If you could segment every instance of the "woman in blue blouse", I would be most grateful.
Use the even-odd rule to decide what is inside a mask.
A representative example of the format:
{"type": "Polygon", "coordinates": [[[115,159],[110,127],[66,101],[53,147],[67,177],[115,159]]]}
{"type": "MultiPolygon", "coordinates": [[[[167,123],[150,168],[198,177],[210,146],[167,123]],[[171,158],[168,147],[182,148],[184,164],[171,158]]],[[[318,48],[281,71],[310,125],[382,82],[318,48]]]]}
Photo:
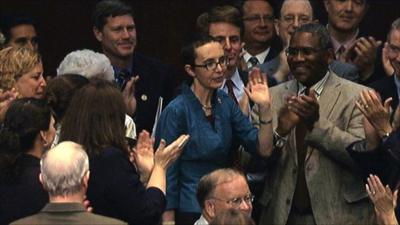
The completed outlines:
{"type": "Polygon", "coordinates": [[[184,149],[183,153],[173,165],[167,171],[167,212],[163,215],[164,222],[170,222],[174,221],[178,224],[189,224],[200,215],[201,210],[196,200],[196,190],[198,182],[202,176],[216,169],[229,166],[230,149],[233,136],[238,137],[250,153],[266,156],[272,150],[272,133],[270,107],[271,100],[266,80],[258,70],[250,74],[248,87],[244,90],[251,100],[259,106],[260,129],[253,127],[248,118],[244,116],[238,106],[229,96],[219,89],[223,82],[227,63],[222,46],[210,37],[198,37],[192,43],[182,49],[182,54],[187,74],[193,78],[193,82],[189,85],[183,85],[181,94],[172,101],[163,111],[156,132],[156,142],[162,138],[169,144],[182,134],[189,134],[191,138],[184,149]]]}

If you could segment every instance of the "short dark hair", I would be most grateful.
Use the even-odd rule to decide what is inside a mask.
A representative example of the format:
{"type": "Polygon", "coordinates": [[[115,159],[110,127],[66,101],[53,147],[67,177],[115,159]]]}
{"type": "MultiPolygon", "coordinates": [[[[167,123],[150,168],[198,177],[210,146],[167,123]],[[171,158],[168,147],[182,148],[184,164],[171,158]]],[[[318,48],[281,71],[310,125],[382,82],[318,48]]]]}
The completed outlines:
{"type": "Polygon", "coordinates": [[[99,2],[98,2],[95,7],[92,14],[92,22],[95,27],[99,30],[102,30],[104,26],[107,22],[107,18],[111,16],[112,17],[127,15],[134,17],[133,11],[131,7],[127,4],[119,0],[104,0],[99,2]]]}
{"type": "MultiPolygon", "coordinates": [[[[244,15],[244,4],[249,1],[252,1],[250,0],[237,0],[233,2],[233,6],[235,6],[239,11],[242,16],[244,15]]],[[[271,7],[273,10],[273,14],[275,14],[276,5],[274,1],[268,0],[259,0],[262,1],[267,2],[271,7]]]]}
{"type": "Polygon", "coordinates": [[[5,38],[5,43],[3,44],[8,44],[11,38],[11,29],[17,26],[22,25],[31,25],[35,28],[36,28],[36,24],[33,18],[27,15],[6,15],[8,16],[3,16],[1,19],[1,31],[3,34],[5,38]]]}
{"type": "Polygon", "coordinates": [[[197,22],[196,23],[198,31],[207,34],[209,34],[209,27],[211,23],[227,23],[239,28],[241,36],[243,36],[244,28],[243,22],[242,20],[242,16],[239,10],[233,6],[227,5],[223,5],[225,6],[217,6],[202,14],[197,18],[197,22]]]}
{"type": "Polygon", "coordinates": [[[182,49],[181,48],[181,53],[182,61],[184,65],[194,65],[194,62],[197,56],[195,49],[199,47],[211,42],[216,42],[216,40],[212,37],[207,34],[200,33],[196,33],[195,35],[191,37],[187,44],[186,43],[182,49]]]}
{"type": "Polygon", "coordinates": [[[218,185],[222,183],[229,182],[234,178],[240,176],[238,177],[242,177],[246,180],[245,176],[239,171],[234,169],[228,168],[224,168],[226,169],[219,169],[212,172],[203,176],[200,180],[198,184],[197,191],[196,195],[198,202],[202,209],[204,209],[205,205],[205,201],[212,195],[214,191],[217,186],[218,185]]]}
{"type": "Polygon", "coordinates": [[[326,28],[326,27],[318,23],[308,23],[310,24],[305,24],[297,28],[294,32],[292,36],[293,37],[298,33],[310,33],[314,35],[312,36],[317,36],[319,40],[319,44],[321,49],[329,49],[333,48],[329,33],[326,28]]]}
{"type": "Polygon", "coordinates": [[[19,172],[15,164],[17,160],[22,154],[27,152],[33,148],[36,139],[40,132],[41,131],[47,131],[49,128],[51,117],[51,111],[44,100],[32,98],[21,98],[13,101],[9,109],[7,110],[4,121],[0,128],[0,174],[14,175],[19,172]]]}
{"type": "Polygon", "coordinates": [[[100,154],[105,147],[115,147],[127,154],[127,144],[125,141],[125,117],[126,107],[121,93],[115,85],[108,81],[96,78],[92,78],[89,83],[77,91],[74,95],[62,121],[62,127],[60,137],[60,142],[65,141],[72,141],[82,145],[90,156],[96,155],[100,154]]]}
{"type": "Polygon", "coordinates": [[[46,88],[45,94],[45,98],[47,102],[54,112],[57,122],[60,123],[76,91],[78,90],[89,82],[87,78],[81,75],[73,74],[63,74],[65,75],[58,76],[50,80],[46,88]]]}

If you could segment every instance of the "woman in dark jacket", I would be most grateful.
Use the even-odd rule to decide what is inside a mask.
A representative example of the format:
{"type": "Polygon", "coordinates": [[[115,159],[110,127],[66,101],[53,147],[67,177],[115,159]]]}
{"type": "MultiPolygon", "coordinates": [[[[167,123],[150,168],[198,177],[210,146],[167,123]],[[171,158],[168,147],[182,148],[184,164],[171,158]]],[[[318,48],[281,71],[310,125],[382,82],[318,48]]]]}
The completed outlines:
{"type": "Polygon", "coordinates": [[[22,98],[14,101],[6,113],[5,120],[0,129],[0,224],[8,224],[15,220],[39,212],[48,201],[48,194],[42,187],[39,181],[40,165],[40,158],[44,150],[50,146],[54,138],[55,134],[54,119],[49,108],[44,101],[31,98],[22,98]]]}
{"type": "Polygon", "coordinates": [[[73,98],[63,120],[60,141],[68,140],[76,142],[84,146],[89,156],[91,176],[87,194],[95,213],[124,220],[131,224],[158,224],[165,209],[166,169],[178,156],[189,136],[183,135],[166,148],[164,140],[155,154],[153,150],[153,141],[147,132],[141,132],[135,151],[130,155],[124,132],[125,105],[121,94],[115,86],[104,80],[91,80],[89,84],[78,91],[73,98]]]}

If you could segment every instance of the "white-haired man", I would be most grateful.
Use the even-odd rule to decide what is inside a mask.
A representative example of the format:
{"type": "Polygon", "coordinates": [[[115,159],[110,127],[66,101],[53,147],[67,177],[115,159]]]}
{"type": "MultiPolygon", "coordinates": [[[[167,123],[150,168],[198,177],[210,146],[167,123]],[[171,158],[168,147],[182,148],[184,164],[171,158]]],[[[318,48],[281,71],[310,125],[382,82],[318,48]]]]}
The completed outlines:
{"type": "Polygon", "coordinates": [[[83,203],[88,185],[89,175],[89,162],[87,154],[80,145],[73,142],[62,142],[54,148],[48,151],[43,157],[41,161],[41,169],[40,180],[44,187],[49,193],[49,202],[38,214],[21,219],[12,223],[12,225],[29,224],[50,224],[54,225],[61,224],[109,224],[118,225],[127,224],[122,221],[86,212],[83,203]]]}

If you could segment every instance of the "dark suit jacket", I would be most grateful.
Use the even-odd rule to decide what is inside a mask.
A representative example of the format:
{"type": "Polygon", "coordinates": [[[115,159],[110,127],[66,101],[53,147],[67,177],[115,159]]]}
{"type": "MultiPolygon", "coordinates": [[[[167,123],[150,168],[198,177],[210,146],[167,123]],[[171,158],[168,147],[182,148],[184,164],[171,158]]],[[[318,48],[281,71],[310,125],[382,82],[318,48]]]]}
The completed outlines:
{"type": "Polygon", "coordinates": [[[137,109],[134,118],[138,133],[144,129],[150,132],[152,132],[159,97],[163,97],[163,109],[173,98],[176,85],[176,74],[172,68],[154,59],[142,55],[138,53],[134,53],[132,65],[132,74],[141,76],[140,77],[136,85],[135,95],[137,102],[137,109]]]}
{"type": "Polygon", "coordinates": [[[395,85],[394,76],[396,75],[388,76],[385,75],[380,79],[370,84],[369,86],[375,90],[380,94],[382,101],[383,101],[390,97],[393,99],[391,105],[392,109],[395,110],[399,102],[399,101],[396,84],[395,85]]]}
{"type": "Polygon", "coordinates": [[[113,147],[109,147],[102,150],[100,155],[90,156],[89,160],[90,164],[90,174],[89,185],[87,195],[94,209],[94,213],[126,221],[130,224],[143,225],[154,225],[160,222],[161,216],[164,211],[166,204],[165,196],[160,189],[153,187],[146,189],[140,181],[138,173],[126,154],[121,150],[113,147]]]}
{"type": "Polygon", "coordinates": [[[6,177],[2,177],[0,181],[0,224],[8,224],[14,220],[34,214],[39,212],[48,201],[48,194],[43,188],[39,180],[40,168],[40,159],[28,154],[23,154],[16,160],[17,173],[6,177]]]}
{"type": "Polygon", "coordinates": [[[10,224],[13,225],[76,225],[85,225],[83,224],[92,225],[128,225],[125,222],[118,220],[86,212],[82,204],[78,203],[48,203],[39,213],[16,221],[10,224]]]}
{"type": "MultiPolygon", "coordinates": [[[[306,160],[303,167],[299,168],[297,154],[295,128],[288,134],[288,140],[282,149],[274,149],[272,158],[276,159],[268,172],[263,195],[260,202],[263,206],[263,212],[260,221],[260,225],[273,224],[286,224],[291,208],[299,170],[304,170],[313,213],[316,224],[372,224],[373,209],[367,199],[367,195],[364,184],[353,160],[345,148],[352,143],[365,137],[362,125],[362,114],[355,105],[355,100],[359,98],[359,93],[367,88],[341,78],[340,78],[331,71],[318,101],[319,105],[319,120],[314,124],[313,129],[306,134],[305,141],[308,145],[306,160]]],[[[286,102],[284,97],[291,93],[297,93],[298,87],[296,80],[292,80],[269,89],[274,100],[271,107],[273,114],[273,127],[276,128],[277,124],[278,112],[286,102]]],[[[258,113],[252,113],[256,125],[258,120],[258,113]]]]}
{"type": "MultiPolygon", "coordinates": [[[[358,82],[359,76],[357,67],[351,64],[341,62],[337,60],[334,60],[330,65],[330,69],[340,77],[341,77],[354,82],[358,82]]],[[[280,61],[279,56],[270,61],[259,66],[261,71],[264,73],[268,74],[269,76],[273,76],[276,72],[277,71],[280,64],[280,61]]]]}

